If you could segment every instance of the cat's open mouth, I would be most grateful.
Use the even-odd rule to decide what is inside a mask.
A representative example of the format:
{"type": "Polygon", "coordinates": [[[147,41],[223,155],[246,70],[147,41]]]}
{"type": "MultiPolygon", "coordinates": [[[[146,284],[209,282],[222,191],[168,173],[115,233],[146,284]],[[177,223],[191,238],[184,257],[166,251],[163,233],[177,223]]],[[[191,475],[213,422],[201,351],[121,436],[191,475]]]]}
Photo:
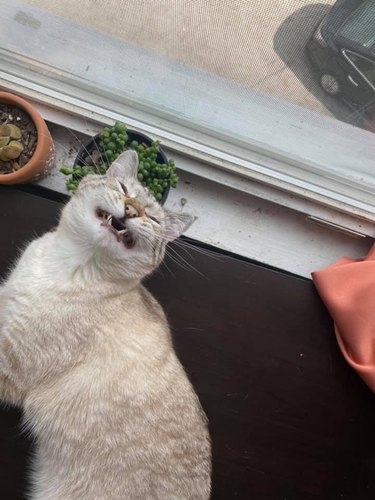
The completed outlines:
{"type": "Polygon", "coordinates": [[[106,227],[113,233],[119,243],[122,241],[124,245],[128,248],[132,248],[134,246],[135,242],[131,234],[127,228],[126,229],[125,218],[119,219],[101,209],[97,209],[96,212],[97,217],[102,221],[101,225],[106,227]]]}

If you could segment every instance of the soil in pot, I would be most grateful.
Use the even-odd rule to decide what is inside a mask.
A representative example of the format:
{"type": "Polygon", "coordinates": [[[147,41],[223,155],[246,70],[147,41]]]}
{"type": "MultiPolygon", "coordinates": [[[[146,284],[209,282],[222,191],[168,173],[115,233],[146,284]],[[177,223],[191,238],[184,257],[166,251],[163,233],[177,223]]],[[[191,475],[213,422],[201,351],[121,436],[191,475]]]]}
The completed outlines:
{"type": "Polygon", "coordinates": [[[27,113],[16,106],[0,103],[0,125],[15,125],[21,130],[21,138],[17,140],[22,143],[23,149],[19,157],[14,159],[10,159],[7,161],[0,160],[0,174],[12,173],[18,170],[26,164],[32,157],[35,151],[37,143],[37,130],[32,120],[27,113]]]}

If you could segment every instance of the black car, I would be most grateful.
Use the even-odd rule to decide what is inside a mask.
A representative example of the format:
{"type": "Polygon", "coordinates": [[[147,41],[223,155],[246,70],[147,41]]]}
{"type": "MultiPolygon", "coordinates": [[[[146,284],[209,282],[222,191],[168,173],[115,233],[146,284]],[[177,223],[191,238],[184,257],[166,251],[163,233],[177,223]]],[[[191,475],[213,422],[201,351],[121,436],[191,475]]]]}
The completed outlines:
{"type": "Polygon", "coordinates": [[[352,105],[359,106],[365,110],[371,108],[375,100],[375,0],[339,0],[331,9],[316,28],[306,47],[308,56],[314,65],[319,71],[319,82],[324,91],[333,96],[341,96],[352,105]]]}

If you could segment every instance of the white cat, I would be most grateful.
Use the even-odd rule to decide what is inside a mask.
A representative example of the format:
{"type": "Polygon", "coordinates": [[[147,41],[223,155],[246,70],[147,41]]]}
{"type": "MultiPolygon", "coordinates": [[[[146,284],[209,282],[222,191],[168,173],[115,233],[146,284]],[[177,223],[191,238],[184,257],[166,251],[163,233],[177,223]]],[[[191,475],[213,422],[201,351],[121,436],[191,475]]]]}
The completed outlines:
{"type": "Polygon", "coordinates": [[[138,159],[134,152],[128,151],[120,156],[104,176],[88,176],[82,180],[76,193],[64,208],[58,228],[29,244],[10,276],[0,289],[0,399],[23,408],[25,422],[36,439],[36,453],[32,467],[30,498],[37,500],[161,500],[208,499],[210,494],[211,450],[206,418],[172,346],[170,332],[162,308],[139,281],[159,266],[164,256],[166,243],[178,237],[193,221],[189,215],[167,213],[136,180],[138,159]]]}

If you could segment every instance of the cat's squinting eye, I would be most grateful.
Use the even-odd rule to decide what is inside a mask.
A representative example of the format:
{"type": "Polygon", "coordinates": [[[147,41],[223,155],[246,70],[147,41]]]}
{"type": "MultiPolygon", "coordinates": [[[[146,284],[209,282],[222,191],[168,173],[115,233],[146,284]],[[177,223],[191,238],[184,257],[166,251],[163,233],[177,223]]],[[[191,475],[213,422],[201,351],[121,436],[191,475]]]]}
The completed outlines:
{"type": "Polygon", "coordinates": [[[154,217],[149,215],[146,216],[153,221],[158,224],[160,224],[160,221],[154,217]]]}
{"type": "Polygon", "coordinates": [[[128,195],[128,191],[126,187],[122,182],[118,181],[124,194],[127,195],[128,195]]]}

